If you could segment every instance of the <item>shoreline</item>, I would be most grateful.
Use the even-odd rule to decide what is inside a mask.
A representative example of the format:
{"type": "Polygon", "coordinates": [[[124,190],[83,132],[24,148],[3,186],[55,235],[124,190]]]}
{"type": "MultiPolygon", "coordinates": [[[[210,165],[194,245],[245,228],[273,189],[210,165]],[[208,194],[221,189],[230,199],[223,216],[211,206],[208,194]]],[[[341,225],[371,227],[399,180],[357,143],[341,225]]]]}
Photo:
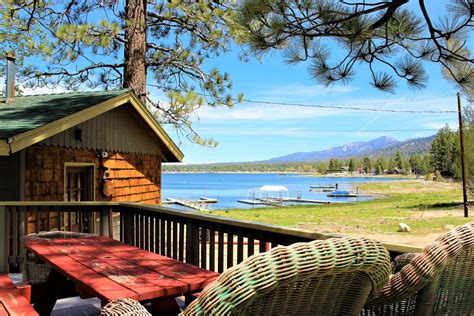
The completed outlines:
{"type": "Polygon", "coordinates": [[[341,173],[321,174],[317,174],[309,172],[286,172],[268,171],[264,172],[250,171],[214,171],[210,172],[202,171],[163,171],[162,174],[275,174],[284,176],[287,175],[299,175],[304,177],[327,178],[390,178],[404,180],[423,180],[423,177],[417,177],[413,175],[382,175],[360,174],[341,173]]]}

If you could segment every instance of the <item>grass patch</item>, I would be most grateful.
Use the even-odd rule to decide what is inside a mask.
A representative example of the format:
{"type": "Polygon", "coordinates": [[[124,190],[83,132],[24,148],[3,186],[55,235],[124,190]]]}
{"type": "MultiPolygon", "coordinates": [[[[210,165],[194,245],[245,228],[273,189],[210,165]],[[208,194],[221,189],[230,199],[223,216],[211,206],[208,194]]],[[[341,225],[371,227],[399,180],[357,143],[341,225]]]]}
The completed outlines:
{"type": "Polygon", "coordinates": [[[393,182],[375,182],[359,184],[359,188],[363,193],[378,195],[376,199],[369,201],[342,204],[322,205],[302,205],[271,208],[232,209],[213,211],[212,214],[258,222],[295,227],[321,232],[334,233],[395,234],[408,234],[406,233],[397,233],[398,223],[402,222],[410,225],[412,229],[409,235],[422,235],[432,233],[440,233],[447,230],[453,225],[457,226],[473,220],[463,217],[461,188],[460,184],[418,181],[395,181],[393,182]]]}

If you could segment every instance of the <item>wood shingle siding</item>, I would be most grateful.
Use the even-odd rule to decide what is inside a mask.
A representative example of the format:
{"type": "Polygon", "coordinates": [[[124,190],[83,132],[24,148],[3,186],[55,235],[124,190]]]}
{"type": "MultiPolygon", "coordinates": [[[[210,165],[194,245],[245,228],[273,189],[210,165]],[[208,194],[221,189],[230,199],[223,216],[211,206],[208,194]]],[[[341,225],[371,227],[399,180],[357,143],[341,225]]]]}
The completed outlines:
{"type": "Polygon", "coordinates": [[[49,146],[34,145],[26,149],[25,170],[25,200],[48,201],[64,201],[64,168],[66,163],[88,163],[93,165],[95,169],[95,200],[100,201],[123,201],[154,204],[160,203],[161,175],[161,158],[156,155],[110,152],[108,157],[101,162],[96,151],[84,149],[74,149],[49,146]],[[109,199],[102,194],[102,180],[105,169],[100,169],[101,165],[107,169],[107,179],[113,183],[114,191],[109,199]]]}
{"type": "Polygon", "coordinates": [[[127,105],[115,109],[100,115],[42,141],[39,144],[50,146],[118,152],[127,153],[138,153],[156,155],[161,155],[162,153],[159,145],[160,141],[147,129],[146,124],[141,124],[141,120],[132,108],[127,105]],[[82,141],[77,138],[76,130],[82,130],[82,141]]]}

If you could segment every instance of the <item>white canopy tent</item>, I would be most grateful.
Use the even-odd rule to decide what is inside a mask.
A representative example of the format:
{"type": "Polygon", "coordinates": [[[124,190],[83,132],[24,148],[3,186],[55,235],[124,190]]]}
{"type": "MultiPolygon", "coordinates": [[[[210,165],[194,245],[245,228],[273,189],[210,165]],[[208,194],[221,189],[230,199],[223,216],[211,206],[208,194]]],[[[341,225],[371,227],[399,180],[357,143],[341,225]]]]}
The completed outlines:
{"type": "Polygon", "coordinates": [[[268,185],[264,185],[258,189],[259,191],[274,192],[288,191],[288,188],[284,186],[268,185]]]}

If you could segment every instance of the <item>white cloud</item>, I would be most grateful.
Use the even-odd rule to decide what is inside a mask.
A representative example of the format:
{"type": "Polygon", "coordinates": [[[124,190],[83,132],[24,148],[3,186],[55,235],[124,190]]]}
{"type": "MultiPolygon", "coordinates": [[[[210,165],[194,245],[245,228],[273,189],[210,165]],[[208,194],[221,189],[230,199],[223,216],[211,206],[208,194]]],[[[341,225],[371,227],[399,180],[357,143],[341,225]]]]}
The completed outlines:
{"type": "Polygon", "coordinates": [[[379,135],[380,131],[361,131],[352,133],[348,130],[334,128],[334,132],[330,129],[293,128],[277,128],[274,127],[270,128],[199,128],[195,130],[206,137],[206,134],[224,136],[240,136],[245,135],[268,136],[295,137],[315,137],[330,136],[339,137],[342,135],[347,135],[347,133],[351,133],[352,137],[359,138],[363,138],[369,135],[379,135]]]}
{"type": "Polygon", "coordinates": [[[30,88],[22,88],[22,95],[31,95],[50,94],[55,94],[62,93],[71,92],[71,91],[59,86],[53,89],[45,87],[38,87],[34,89],[30,88]]]}
{"type": "Polygon", "coordinates": [[[203,107],[196,111],[195,118],[203,121],[220,120],[230,121],[245,120],[273,121],[284,120],[297,119],[321,117],[328,116],[339,115],[344,112],[341,110],[333,110],[309,107],[287,106],[246,105],[238,105],[231,109],[224,107],[213,108],[211,107],[203,107]]]}
{"type": "Polygon", "coordinates": [[[351,86],[342,86],[340,85],[327,87],[322,85],[305,85],[298,83],[293,84],[272,86],[263,86],[257,89],[259,92],[255,94],[256,97],[268,99],[272,101],[281,100],[292,100],[293,102],[320,96],[333,96],[351,93],[358,90],[359,88],[351,86]]]}
{"type": "Polygon", "coordinates": [[[432,121],[434,122],[429,122],[421,123],[421,126],[428,129],[439,129],[443,128],[446,124],[452,129],[457,129],[457,122],[453,121],[432,121]]]}

